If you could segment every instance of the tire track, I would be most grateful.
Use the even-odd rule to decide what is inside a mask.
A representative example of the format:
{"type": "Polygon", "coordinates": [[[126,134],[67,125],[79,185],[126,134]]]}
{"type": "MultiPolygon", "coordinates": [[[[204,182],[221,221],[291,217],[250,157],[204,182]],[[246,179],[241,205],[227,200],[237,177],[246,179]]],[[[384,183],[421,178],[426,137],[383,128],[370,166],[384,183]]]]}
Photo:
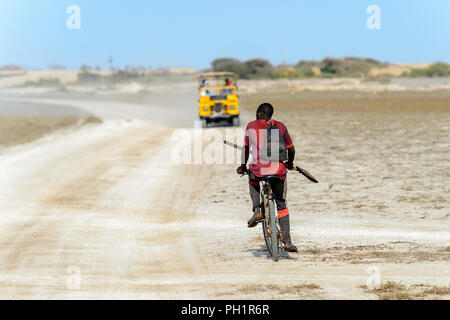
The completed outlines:
{"type": "Polygon", "coordinates": [[[195,218],[195,199],[201,193],[204,180],[200,168],[191,166],[171,166],[167,159],[170,148],[168,141],[170,130],[157,130],[149,125],[143,124],[120,130],[120,134],[109,134],[94,143],[87,141],[78,145],[77,149],[67,148],[58,152],[31,171],[32,179],[19,186],[22,196],[12,197],[9,206],[3,207],[9,214],[18,215],[13,210],[20,207],[24,201],[28,202],[30,211],[20,210],[22,218],[10,224],[8,235],[1,240],[6,249],[0,252],[2,297],[77,297],[88,298],[133,296],[137,294],[156,294],[153,287],[154,281],[171,278],[173,274],[189,276],[202,273],[205,267],[199,256],[195,218]],[[67,270],[68,266],[75,266],[82,271],[82,288],[76,292],[66,289],[67,270]],[[46,174],[50,168],[53,173],[50,180],[46,174]]]}

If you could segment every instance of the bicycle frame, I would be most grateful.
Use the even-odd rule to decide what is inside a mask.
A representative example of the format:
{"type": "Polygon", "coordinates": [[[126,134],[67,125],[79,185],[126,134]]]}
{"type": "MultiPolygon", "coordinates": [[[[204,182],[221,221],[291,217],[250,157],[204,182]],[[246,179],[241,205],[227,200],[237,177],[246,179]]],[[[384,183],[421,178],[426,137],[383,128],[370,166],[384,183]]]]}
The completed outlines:
{"type": "MultiPolygon", "coordinates": [[[[281,246],[283,235],[279,222],[275,207],[275,199],[273,195],[270,180],[262,179],[261,197],[261,201],[259,206],[263,217],[262,221],[262,225],[263,233],[267,249],[273,261],[277,262],[279,257],[284,250],[283,246],[281,246]],[[276,236],[272,238],[272,230],[276,230],[276,236]],[[270,212],[271,210],[274,222],[273,225],[270,217],[270,212]],[[271,244],[275,241],[274,245],[271,244]]],[[[246,173],[242,174],[242,176],[249,174],[248,170],[246,173]]]]}

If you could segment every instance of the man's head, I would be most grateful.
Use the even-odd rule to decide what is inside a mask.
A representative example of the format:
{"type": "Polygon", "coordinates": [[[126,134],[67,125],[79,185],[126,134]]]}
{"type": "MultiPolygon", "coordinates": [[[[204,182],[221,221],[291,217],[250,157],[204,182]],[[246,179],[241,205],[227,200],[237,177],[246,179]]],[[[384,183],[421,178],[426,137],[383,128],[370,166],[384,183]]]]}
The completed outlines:
{"type": "Polygon", "coordinates": [[[272,116],[274,111],[273,106],[269,103],[262,103],[258,108],[256,112],[256,117],[258,120],[261,119],[268,121],[270,120],[272,116]]]}

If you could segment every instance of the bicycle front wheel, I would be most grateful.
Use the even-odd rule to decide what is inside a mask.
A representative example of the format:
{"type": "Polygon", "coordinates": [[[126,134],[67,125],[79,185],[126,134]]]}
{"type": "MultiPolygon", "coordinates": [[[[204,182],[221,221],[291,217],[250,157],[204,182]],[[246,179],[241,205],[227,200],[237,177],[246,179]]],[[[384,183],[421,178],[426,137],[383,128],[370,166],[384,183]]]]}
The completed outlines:
{"type": "Polygon", "coordinates": [[[269,200],[269,214],[270,224],[269,224],[271,236],[271,245],[272,261],[277,262],[279,258],[279,241],[277,232],[276,215],[274,200],[269,200]]]}

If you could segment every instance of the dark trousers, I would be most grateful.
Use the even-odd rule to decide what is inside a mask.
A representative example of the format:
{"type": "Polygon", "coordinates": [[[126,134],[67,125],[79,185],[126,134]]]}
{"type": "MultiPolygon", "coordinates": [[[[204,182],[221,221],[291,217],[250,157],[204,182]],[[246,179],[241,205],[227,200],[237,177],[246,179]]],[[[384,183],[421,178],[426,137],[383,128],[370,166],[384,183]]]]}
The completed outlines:
{"type": "MultiPolygon", "coordinates": [[[[290,232],[289,211],[287,207],[286,197],[287,191],[287,179],[283,180],[273,181],[271,184],[273,196],[275,200],[277,208],[280,226],[283,233],[283,243],[291,243],[290,232]]],[[[253,210],[260,206],[261,201],[260,190],[261,192],[260,185],[261,178],[256,177],[252,177],[249,181],[249,185],[251,200],[252,200],[253,210]]]]}

